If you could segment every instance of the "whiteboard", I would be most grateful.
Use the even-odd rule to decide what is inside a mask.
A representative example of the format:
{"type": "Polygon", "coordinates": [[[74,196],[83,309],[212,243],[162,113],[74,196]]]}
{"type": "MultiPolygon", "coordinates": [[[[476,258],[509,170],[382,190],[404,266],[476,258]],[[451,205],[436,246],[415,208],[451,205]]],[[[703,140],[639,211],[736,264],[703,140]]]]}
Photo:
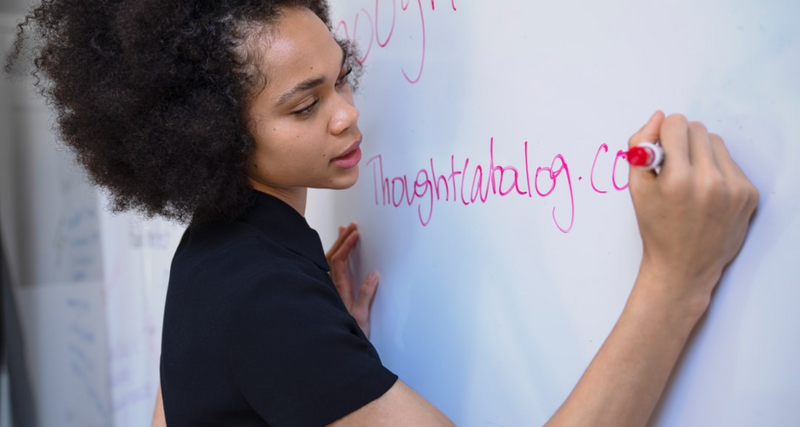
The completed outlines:
{"type": "Polygon", "coordinates": [[[313,191],[307,217],[329,247],[337,226],[355,220],[362,231],[359,252],[353,268],[359,278],[376,269],[382,277],[373,310],[372,339],[386,365],[461,426],[526,426],[543,424],[567,396],[613,326],[632,286],[642,251],[626,183],[628,166],[615,160],[629,137],[657,109],[683,113],[724,137],[733,156],[760,191],[762,201],[743,250],[725,274],[706,317],[700,322],[651,422],[652,426],[792,426],[800,424],[800,312],[794,306],[800,299],[800,199],[796,187],[800,179],[800,72],[800,1],[715,0],[658,2],[614,1],[531,2],[350,0],[333,2],[334,28],[338,35],[359,41],[365,72],[356,98],[364,140],[359,183],[345,192],[313,191]]]}

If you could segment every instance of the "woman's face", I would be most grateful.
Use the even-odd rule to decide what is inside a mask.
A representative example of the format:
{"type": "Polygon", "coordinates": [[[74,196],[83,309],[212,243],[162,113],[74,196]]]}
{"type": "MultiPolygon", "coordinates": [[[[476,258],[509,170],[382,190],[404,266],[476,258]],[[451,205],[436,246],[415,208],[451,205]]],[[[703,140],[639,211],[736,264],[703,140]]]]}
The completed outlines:
{"type": "Polygon", "coordinates": [[[302,196],[304,205],[305,189],[309,187],[341,189],[352,186],[358,178],[358,163],[361,157],[360,145],[362,137],[357,124],[359,113],[354,104],[351,89],[347,81],[349,70],[344,52],[323,22],[310,10],[303,8],[288,8],[283,10],[277,24],[257,42],[251,45],[264,50],[256,58],[263,58],[258,67],[267,77],[266,87],[251,100],[248,109],[250,128],[256,143],[256,149],[248,164],[247,174],[254,188],[285,200],[302,196]]]}

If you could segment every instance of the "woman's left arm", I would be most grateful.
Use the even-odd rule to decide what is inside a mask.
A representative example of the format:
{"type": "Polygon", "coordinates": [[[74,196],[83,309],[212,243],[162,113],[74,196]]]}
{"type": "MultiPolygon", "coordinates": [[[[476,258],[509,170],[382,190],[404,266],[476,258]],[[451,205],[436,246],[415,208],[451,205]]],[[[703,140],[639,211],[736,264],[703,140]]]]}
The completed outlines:
{"type": "Polygon", "coordinates": [[[165,417],[162,397],[160,383],[159,385],[155,405],[151,427],[165,427],[167,426],[165,417]]]}

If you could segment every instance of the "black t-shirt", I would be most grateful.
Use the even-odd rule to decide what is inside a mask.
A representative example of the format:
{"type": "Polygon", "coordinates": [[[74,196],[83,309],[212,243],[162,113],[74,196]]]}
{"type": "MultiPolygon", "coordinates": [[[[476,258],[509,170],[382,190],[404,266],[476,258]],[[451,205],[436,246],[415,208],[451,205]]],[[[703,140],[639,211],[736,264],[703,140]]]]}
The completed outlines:
{"type": "Polygon", "coordinates": [[[270,195],[258,193],[255,204],[243,217],[232,223],[190,228],[185,232],[173,260],[164,318],[161,361],[161,383],[166,419],[169,426],[320,426],[328,424],[378,398],[394,384],[398,378],[382,365],[377,353],[348,312],[328,275],[329,268],[318,235],[294,209],[270,195]]]}

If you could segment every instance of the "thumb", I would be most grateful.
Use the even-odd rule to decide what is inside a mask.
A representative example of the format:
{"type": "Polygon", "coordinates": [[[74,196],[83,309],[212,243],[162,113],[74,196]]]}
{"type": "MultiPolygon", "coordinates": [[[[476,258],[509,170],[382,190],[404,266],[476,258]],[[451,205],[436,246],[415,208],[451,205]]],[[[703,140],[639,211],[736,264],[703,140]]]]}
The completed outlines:
{"type": "Polygon", "coordinates": [[[364,281],[359,291],[356,302],[357,308],[364,310],[368,313],[374,300],[379,279],[377,272],[371,272],[364,281]]]}
{"type": "MultiPolygon", "coordinates": [[[[643,142],[650,142],[654,143],[660,140],[660,129],[665,117],[663,111],[657,110],[642,128],[630,137],[628,143],[629,149],[643,142]]],[[[634,183],[635,181],[655,179],[656,175],[653,170],[647,170],[634,167],[630,168],[629,182],[634,183]]]]}
{"type": "Polygon", "coordinates": [[[359,290],[358,297],[350,310],[351,314],[358,324],[367,338],[369,338],[370,332],[370,310],[375,297],[378,280],[378,273],[372,272],[367,277],[359,290]]]}

